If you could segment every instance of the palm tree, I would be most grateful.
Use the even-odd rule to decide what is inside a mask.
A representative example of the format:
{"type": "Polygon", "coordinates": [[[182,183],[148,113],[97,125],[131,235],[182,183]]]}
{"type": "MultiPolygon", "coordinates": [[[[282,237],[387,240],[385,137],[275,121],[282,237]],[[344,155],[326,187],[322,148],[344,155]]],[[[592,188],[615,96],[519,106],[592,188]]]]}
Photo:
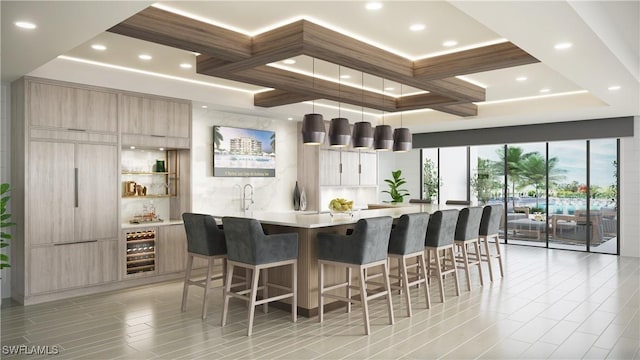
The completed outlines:
{"type": "Polygon", "coordinates": [[[271,134],[270,141],[271,139],[270,145],[272,149],[272,152],[275,153],[276,147],[275,132],[271,134]]]}
{"type": "Polygon", "coordinates": [[[564,178],[565,169],[560,169],[557,167],[558,163],[558,158],[554,157],[550,158],[547,163],[542,155],[538,151],[530,154],[520,163],[521,175],[522,180],[535,187],[536,201],[536,207],[539,207],[539,190],[544,187],[547,181],[547,173],[550,187],[556,184],[564,178]]]}
{"type": "Polygon", "coordinates": [[[523,149],[519,147],[507,147],[506,159],[504,150],[502,148],[496,151],[501,161],[496,163],[497,173],[504,175],[504,165],[506,161],[507,173],[508,179],[511,183],[512,205],[515,208],[515,190],[522,185],[522,174],[521,163],[533,153],[523,153],[523,149]]]}
{"type": "Polygon", "coordinates": [[[214,146],[216,149],[220,149],[220,146],[222,142],[224,139],[222,134],[218,126],[214,126],[214,146]]]}

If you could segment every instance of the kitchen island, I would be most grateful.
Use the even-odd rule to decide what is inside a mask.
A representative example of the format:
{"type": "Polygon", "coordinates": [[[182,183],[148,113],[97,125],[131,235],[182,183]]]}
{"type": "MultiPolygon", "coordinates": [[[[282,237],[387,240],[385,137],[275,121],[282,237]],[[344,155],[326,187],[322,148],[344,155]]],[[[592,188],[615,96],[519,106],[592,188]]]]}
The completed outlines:
{"type": "MultiPolygon", "coordinates": [[[[245,217],[259,220],[266,234],[285,233],[297,233],[299,241],[298,252],[298,313],[303,316],[310,317],[314,316],[318,313],[317,284],[318,280],[317,257],[317,236],[319,232],[345,234],[348,229],[353,229],[358,219],[385,216],[390,216],[395,219],[404,214],[423,212],[430,213],[443,209],[459,209],[461,206],[454,206],[431,204],[411,204],[411,206],[406,206],[383,209],[354,211],[353,216],[342,214],[332,217],[330,213],[270,212],[234,212],[223,214],[212,214],[218,220],[225,216],[245,217]]],[[[269,269],[269,282],[284,285],[290,284],[291,275],[289,267],[269,269]]],[[[335,283],[344,281],[345,277],[344,270],[329,268],[325,272],[325,283],[335,283]]],[[[324,309],[329,309],[340,306],[340,303],[327,301],[324,309]]]]}

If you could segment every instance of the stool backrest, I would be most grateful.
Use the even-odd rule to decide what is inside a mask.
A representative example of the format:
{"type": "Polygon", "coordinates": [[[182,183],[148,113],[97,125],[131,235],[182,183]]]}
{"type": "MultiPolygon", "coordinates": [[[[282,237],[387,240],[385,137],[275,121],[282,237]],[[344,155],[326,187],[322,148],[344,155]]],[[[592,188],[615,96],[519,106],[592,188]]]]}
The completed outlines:
{"type": "Polygon", "coordinates": [[[391,231],[389,242],[388,252],[390,253],[403,255],[415,253],[424,250],[424,240],[429,219],[429,213],[416,213],[414,214],[404,214],[399,218],[395,227],[391,231]]]}
{"type": "Polygon", "coordinates": [[[440,210],[435,212],[430,216],[426,233],[425,246],[432,247],[436,247],[454,244],[454,238],[458,214],[458,210],[454,209],[450,209],[448,210],[440,210]]]}
{"type": "Polygon", "coordinates": [[[354,231],[347,241],[351,241],[354,246],[352,249],[354,258],[358,260],[354,263],[364,264],[376,261],[380,261],[386,259],[387,255],[389,240],[393,219],[388,215],[383,217],[361,219],[356,223],[354,231]]]}
{"type": "Polygon", "coordinates": [[[194,253],[207,256],[222,255],[227,253],[224,230],[219,229],[213,217],[205,214],[183,213],[182,216],[187,238],[187,246],[188,252],[194,253]]]}
{"type": "Polygon", "coordinates": [[[484,207],[481,221],[480,225],[479,234],[485,236],[498,234],[501,221],[504,214],[504,207],[501,205],[488,205],[484,207]]]}
{"type": "Polygon", "coordinates": [[[459,211],[455,233],[454,240],[466,240],[477,239],[479,234],[479,229],[483,211],[483,207],[467,207],[469,208],[464,208],[459,211]]]}
{"type": "Polygon", "coordinates": [[[249,264],[256,264],[256,255],[257,243],[263,240],[265,236],[264,232],[259,221],[255,219],[234,217],[222,217],[225,234],[227,241],[227,258],[232,261],[236,261],[249,264]]]}

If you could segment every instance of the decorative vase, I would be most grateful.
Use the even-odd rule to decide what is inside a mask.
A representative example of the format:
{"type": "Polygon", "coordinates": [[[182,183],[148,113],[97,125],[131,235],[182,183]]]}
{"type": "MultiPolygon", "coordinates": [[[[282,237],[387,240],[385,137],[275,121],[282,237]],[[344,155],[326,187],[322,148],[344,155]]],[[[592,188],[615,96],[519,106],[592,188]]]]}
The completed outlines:
{"type": "Polygon", "coordinates": [[[156,160],[155,168],[155,172],[164,172],[166,171],[165,166],[165,161],[163,160],[156,160]]]}
{"type": "Polygon", "coordinates": [[[302,188],[300,196],[300,209],[301,211],[305,211],[307,207],[307,199],[305,189],[303,185],[302,188]]]}
{"type": "Polygon", "coordinates": [[[300,204],[301,198],[300,191],[298,186],[298,182],[296,181],[293,194],[293,202],[294,210],[298,211],[299,209],[300,211],[300,204]]]}

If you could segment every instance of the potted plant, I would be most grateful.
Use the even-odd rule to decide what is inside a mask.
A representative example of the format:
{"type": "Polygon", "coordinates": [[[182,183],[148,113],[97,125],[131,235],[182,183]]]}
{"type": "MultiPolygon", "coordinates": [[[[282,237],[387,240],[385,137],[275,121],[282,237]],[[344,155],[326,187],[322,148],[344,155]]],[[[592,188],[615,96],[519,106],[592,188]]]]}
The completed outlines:
{"type": "MultiPolygon", "coordinates": [[[[16,224],[10,221],[11,214],[7,212],[7,206],[10,196],[7,195],[10,190],[10,185],[7,183],[2,183],[0,187],[0,248],[4,248],[9,246],[9,241],[12,237],[10,233],[5,232],[5,229],[16,224]]],[[[10,267],[8,254],[0,254],[0,270],[7,267],[10,267]]]]}
{"type": "Polygon", "coordinates": [[[404,196],[408,196],[409,192],[405,189],[399,188],[406,183],[405,179],[401,177],[402,175],[401,170],[392,171],[392,179],[387,179],[383,180],[389,185],[389,190],[382,191],[383,193],[387,193],[392,197],[391,203],[399,203],[403,202],[404,196]]]}

